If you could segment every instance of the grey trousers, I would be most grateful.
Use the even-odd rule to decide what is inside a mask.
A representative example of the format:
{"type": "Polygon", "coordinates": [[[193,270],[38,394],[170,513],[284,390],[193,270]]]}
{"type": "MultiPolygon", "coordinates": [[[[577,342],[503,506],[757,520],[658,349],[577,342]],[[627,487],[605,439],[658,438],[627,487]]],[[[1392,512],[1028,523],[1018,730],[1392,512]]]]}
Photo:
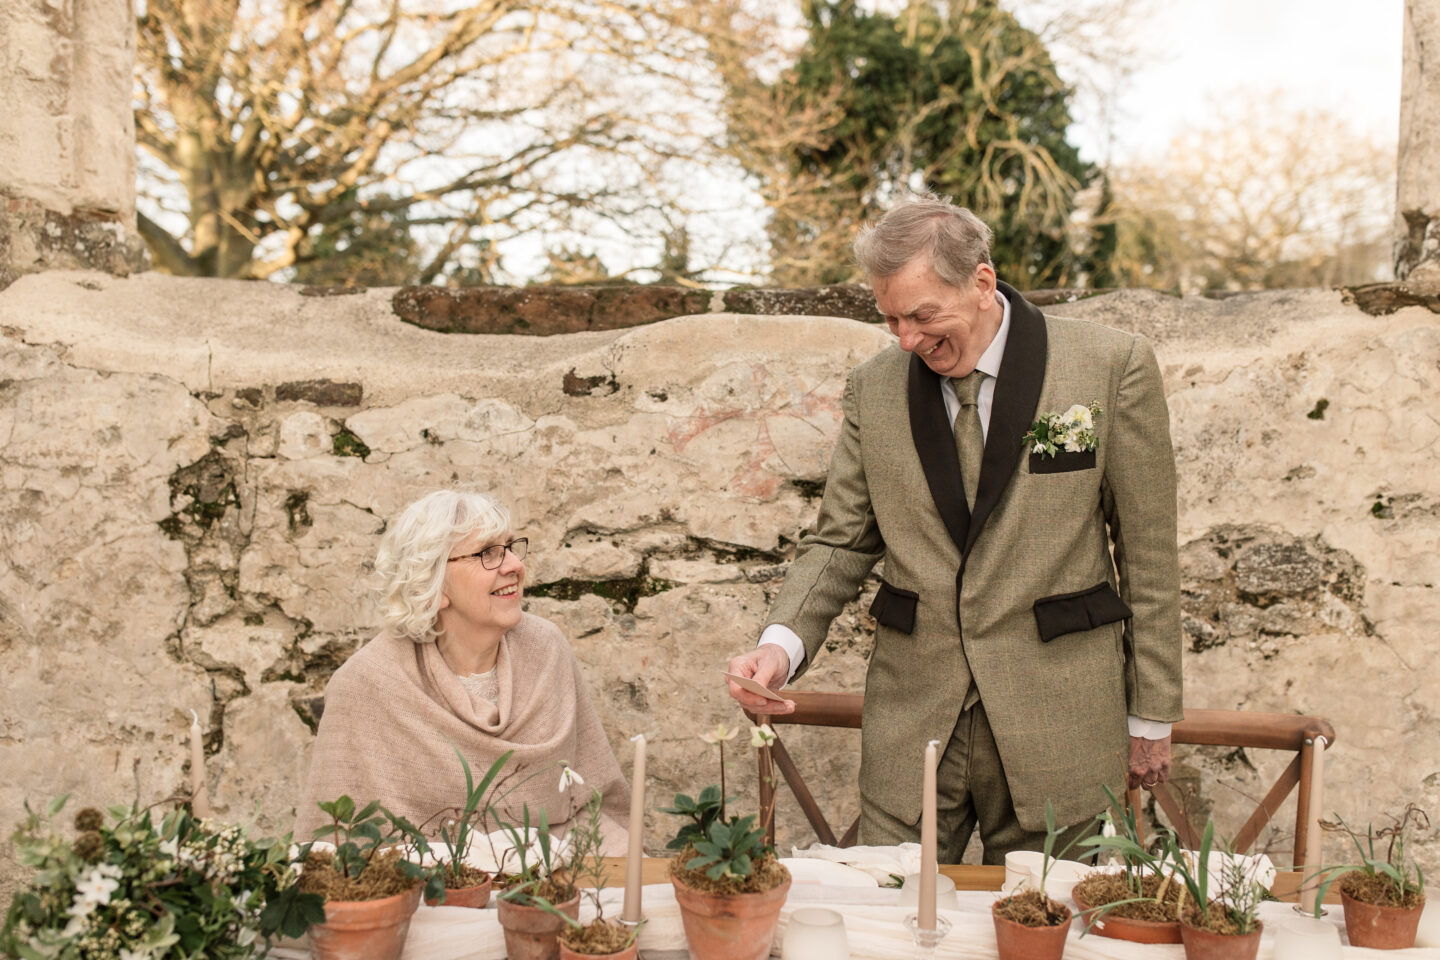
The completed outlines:
{"type": "MultiPolygon", "coordinates": [[[[982,702],[962,712],[954,731],[939,760],[937,771],[937,851],[939,863],[959,863],[977,825],[980,829],[984,864],[1003,865],[1005,853],[1016,850],[1043,850],[1046,831],[1026,831],[1016,818],[1006,776],[982,702]]],[[[887,845],[920,841],[920,822],[905,823],[862,797],[859,842],[866,845],[887,845]]],[[[1089,818],[1062,831],[1054,846],[1054,856],[1075,839],[1098,833],[1098,825],[1089,818]]],[[[1073,846],[1064,857],[1077,860],[1091,851],[1073,846]]]]}

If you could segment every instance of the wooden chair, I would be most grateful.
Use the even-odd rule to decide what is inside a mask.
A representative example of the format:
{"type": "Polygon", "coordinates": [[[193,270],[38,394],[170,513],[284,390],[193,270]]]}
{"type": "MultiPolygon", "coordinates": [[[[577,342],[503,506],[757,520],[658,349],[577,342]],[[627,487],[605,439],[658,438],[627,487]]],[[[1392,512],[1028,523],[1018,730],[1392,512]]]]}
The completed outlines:
{"type": "MultiPolygon", "coordinates": [[[[1323,750],[1335,742],[1335,732],[1327,721],[1319,717],[1246,711],[1186,710],[1185,719],[1172,727],[1172,743],[1291,751],[1295,755],[1232,841],[1236,852],[1247,853],[1297,785],[1301,787],[1297,800],[1293,868],[1298,870],[1306,864],[1310,845],[1318,841],[1319,794],[1323,781],[1323,750]]],[[[843,847],[855,844],[858,833],[858,818],[838,838],[801,776],[778,731],[774,745],[759,751],[760,810],[770,812],[764,824],[769,842],[774,843],[775,767],[780,771],[821,842],[843,847]]],[[[762,718],[747,713],[752,723],[767,722],[776,727],[789,724],[860,729],[863,694],[829,692],[787,691],[786,696],[797,704],[793,714],[762,718]]],[[[1168,783],[1150,790],[1183,842],[1193,849],[1199,846],[1200,834],[1190,822],[1168,783]]],[[[1144,801],[1139,789],[1127,792],[1127,803],[1138,812],[1144,801]]]]}

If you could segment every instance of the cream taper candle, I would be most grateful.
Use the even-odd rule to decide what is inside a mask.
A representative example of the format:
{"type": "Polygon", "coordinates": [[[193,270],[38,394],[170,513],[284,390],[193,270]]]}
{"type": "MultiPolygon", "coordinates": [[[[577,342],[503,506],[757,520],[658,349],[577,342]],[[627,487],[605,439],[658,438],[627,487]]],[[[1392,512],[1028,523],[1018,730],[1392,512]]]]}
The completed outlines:
{"type": "Polygon", "coordinates": [[[631,738],[635,745],[634,762],[632,771],[629,840],[627,855],[623,919],[628,922],[638,922],[642,917],[642,873],[645,797],[646,740],[643,734],[638,734],[631,738]]]}
{"type": "Polygon", "coordinates": [[[937,787],[936,780],[938,740],[932,740],[926,746],[924,758],[921,837],[922,856],[919,881],[917,912],[917,924],[920,929],[931,930],[936,929],[936,880],[938,873],[937,848],[937,787]]]}

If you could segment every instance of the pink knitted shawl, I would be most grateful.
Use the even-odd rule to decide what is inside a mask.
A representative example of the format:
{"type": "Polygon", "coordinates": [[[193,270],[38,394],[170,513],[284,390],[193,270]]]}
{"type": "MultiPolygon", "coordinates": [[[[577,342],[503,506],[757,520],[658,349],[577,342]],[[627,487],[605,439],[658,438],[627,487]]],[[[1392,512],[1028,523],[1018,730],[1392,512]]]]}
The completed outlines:
{"type": "MultiPolygon", "coordinates": [[[[464,775],[451,743],[465,754],[477,782],[494,759],[507,750],[515,751],[505,772],[519,772],[509,780],[503,814],[517,819],[522,804],[529,804],[533,824],[543,805],[553,827],[567,823],[573,805],[583,805],[593,787],[603,794],[607,851],[624,851],[629,791],[588,693],[571,648],[559,629],[547,620],[524,613],[521,622],[502,639],[497,655],[498,704],[470,696],[434,646],[381,634],[342,664],[328,683],[304,800],[297,814],[295,839],[307,841],[325,820],[316,803],[347,794],[360,806],[374,799],[419,826],[441,810],[465,803],[464,775]],[[584,778],[584,784],[559,791],[561,761],[567,763],[584,778]]],[[[441,821],[435,820],[425,832],[433,834],[441,821]]]]}

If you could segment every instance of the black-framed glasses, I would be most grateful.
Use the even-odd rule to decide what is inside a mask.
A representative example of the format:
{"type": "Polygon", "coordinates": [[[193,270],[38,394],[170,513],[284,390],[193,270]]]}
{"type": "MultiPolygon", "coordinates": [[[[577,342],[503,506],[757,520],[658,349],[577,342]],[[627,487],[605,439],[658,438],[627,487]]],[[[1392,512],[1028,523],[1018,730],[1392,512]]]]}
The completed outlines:
{"type": "Polygon", "coordinates": [[[447,562],[475,558],[479,558],[482,567],[486,569],[497,569],[503,562],[504,555],[507,550],[514,554],[517,559],[524,560],[528,547],[528,538],[520,537],[511,540],[503,544],[494,544],[474,553],[456,557],[447,558],[447,562]]]}

